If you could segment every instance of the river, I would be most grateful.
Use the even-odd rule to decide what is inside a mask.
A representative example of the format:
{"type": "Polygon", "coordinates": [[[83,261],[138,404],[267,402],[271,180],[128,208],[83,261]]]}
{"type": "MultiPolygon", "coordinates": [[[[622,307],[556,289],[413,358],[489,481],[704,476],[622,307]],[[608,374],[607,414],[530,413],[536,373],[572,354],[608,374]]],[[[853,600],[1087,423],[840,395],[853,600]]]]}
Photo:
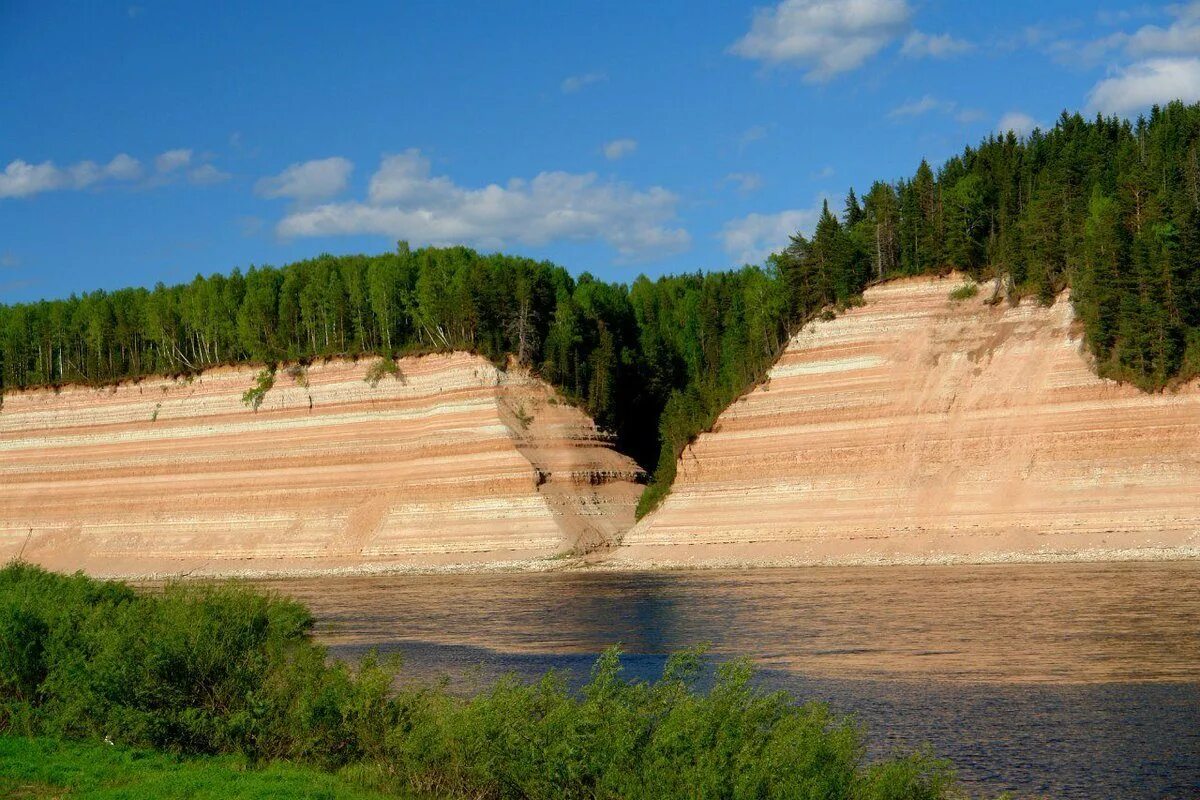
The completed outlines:
{"type": "Polygon", "coordinates": [[[966,786],[979,793],[1010,791],[1018,798],[1200,798],[1200,562],[1156,563],[779,569],[637,573],[591,572],[363,577],[272,581],[270,587],[308,603],[318,619],[318,635],[338,657],[353,658],[370,649],[403,655],[403,675],[421,679],[447,676],[455,689],[471,690],[508,671],[530,678],[554,667],[582,680],[599,650],[621,643],[628,675],[654,678],[667,653],[705,642],[716,659],[747,655],[758,665],[763,686],[786,689],[800,698],[824,701],[868,725],[870,750],[876,755],[925,743],[953,761],[966,786]]]}

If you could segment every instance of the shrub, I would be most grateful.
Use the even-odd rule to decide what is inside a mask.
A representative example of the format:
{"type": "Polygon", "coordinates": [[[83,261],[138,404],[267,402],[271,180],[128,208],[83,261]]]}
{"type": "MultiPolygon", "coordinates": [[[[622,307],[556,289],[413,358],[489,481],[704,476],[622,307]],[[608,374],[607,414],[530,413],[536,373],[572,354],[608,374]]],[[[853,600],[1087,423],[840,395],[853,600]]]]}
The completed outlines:
{"type": "Polygon", "coordinates": [[[241,396],[243,404],[249,407],[255,412],[259,409],[267,393],[273,388],[275,379],[275,369],[272,365],[257,372],[255,385],[241,396]]]}
{"type": "Polygon", "coordinates": [[[380,791],[501,800],[567,798],[848,798],[854,800],[933,800],[950,796],[954,784],[948,765],[923,752],[868,765],[858,727],[817,703],[796,704],[789,695],[755,689],[749,664],[739,660],[719,666],[710,690],[698,689],[706,670],[702,650],[685,651],[670,658],[659,681],[626,681],[617,648],[601,655],[586,686],[572,693],[562,677],[551,673],[532,685],[509,678],[470,698],[453,697],[440,687],[393,686],[394,673],[369,656],[355,667],[332,661],[310,636],[313,619],[298,603],[234,584],[196,586],[176,584],[138,594],[122,584],[54,574],[18,563],[0,570],[0,731],[115,742],[185,754],[238,754],[252,761],[287,760],[334,769],[380,791]]]}
{"type": "Polygon", "coordinates": [[[373,388],[377,387],[379,382],[386,376],[391,376],[400,382],[404,382],[404,377],[398,365],[394,359],[389,357],[382,357],[368,368],[364,380],[367,383],[373,388]]]}
{"type": "Polygon", "coordinates": [[[954,301],[963,301],[975,297],[979,291],[979,284],[966,282],[949,293],[949,298],[954,301]]]}

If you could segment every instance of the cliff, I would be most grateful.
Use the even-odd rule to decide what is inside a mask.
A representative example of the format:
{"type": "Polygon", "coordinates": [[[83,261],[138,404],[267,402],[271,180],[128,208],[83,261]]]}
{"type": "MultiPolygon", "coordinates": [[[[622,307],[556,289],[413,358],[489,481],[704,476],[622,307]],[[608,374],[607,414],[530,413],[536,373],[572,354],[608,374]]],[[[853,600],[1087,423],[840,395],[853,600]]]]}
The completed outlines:
{"type": "Polygon", "coordinates": [[[811,323],[794,338],[764,384],[737,401],[682,456],[674,489],[661,507],[630,530],[613,560],[614,565],[924,562],[1200,556],[1200,384],[1156,395],[1096,377],[1087,359],[1066,297],[1051,307],[987,305],[990,286],[966,301],[949,299],[959,280],[923,278],[893,282],[867,290],[864,304],[833,320],[811,323]]]}
{"type": "Polygon", "coordinates": [[[401,359],[398,376],[384,375],[374,386],[363,380],[372,361],[337,361],[279,373],[257,413],[246,407],[241,395],[254,385],[257,367],[221,368],[189,380],[154,379],[102,389],[74,387],[7,394],[0,416],[0,561],[16,556],[54,568],[104,575],[251,574],[533,566],[557,554],[601,548],[632,524],[640,470],[615,450],[581,411],[558,401],[550,387],[518,371],[502,371],[478,356],[456,353],[401,359]]]}
{"type": "Polygon", "coordinates": [[[724,411],[714,428],[683,452],[674,489],[659,509],[634,526],[640,472],[585,416],[538,379],[462,352],[402,359],[398,375],[364,381],[374,360],[318,362],[305,370],[281,370],[256,413],[241,398],[255,383],[256,367],[221,368],[189,380],[154,379],[101,389],[79,387],[9,393],[0,412],[0,561],[17,556],[54,568],[120,576],[207,575],[550,567],[558,556],[583,553],[611,567],[1200,557],[1200,383],[1155,395],[1095,377],[1065,297],[1052,306],[987,304],[988,289],[965,301],[949,298],[959,281],[923,278],[892,282],[867,290],[864,305],[800,331],[764,383],[724,411]]]}

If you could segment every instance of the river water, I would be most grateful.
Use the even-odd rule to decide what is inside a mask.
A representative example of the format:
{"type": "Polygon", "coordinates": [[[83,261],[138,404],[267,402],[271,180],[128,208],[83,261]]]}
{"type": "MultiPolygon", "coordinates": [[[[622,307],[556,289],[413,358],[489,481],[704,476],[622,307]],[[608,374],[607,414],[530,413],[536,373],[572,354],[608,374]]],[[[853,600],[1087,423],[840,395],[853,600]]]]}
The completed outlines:
{"type": "Polygon", "coordinates": [[[403,655],[403,674],[420,680],[448,676],[454,689],[472,690],[509,671],[532,678],[554,667],[582,680],[598,651],[616,642],[624,647],[627,675],[655,678],[667,654],[699,643],[710,643],[713,657],[749,656],[758,665],[763,686],[787,689],[800,698],[824,701],[868,725],[871,752],[877,755],[926,743],[953,761],[966,785],[980,794],[1010,791],[1018,798],[1169,798],[1200,800],[1200,562],[1137,564],[833,568],[637,573],[592,572],[327,578],[270,582],[272,588],[306,602],[318,617],[318,635],[338,657],[353,658],[370,649],[403,655]]]}

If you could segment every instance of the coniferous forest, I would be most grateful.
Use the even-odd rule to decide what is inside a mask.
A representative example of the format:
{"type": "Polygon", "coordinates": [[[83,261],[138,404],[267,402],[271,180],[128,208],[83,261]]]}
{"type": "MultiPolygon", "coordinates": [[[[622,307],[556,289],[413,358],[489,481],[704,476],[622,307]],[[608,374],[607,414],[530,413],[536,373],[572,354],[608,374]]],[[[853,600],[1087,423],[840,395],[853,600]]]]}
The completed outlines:
{"type": "Polygon", "coordinates": [[[964,270],[978,280],[994,280],[996,302],[1013,302],[1028,295],[1048,304],[1068,286],[1099,373],[1153,390],[1200,374],[1200,105],[1171,104],[1134,123],[1113,117],[1090,119],[1064,113],[1051,131],[991,137],[935,169],[923,161],[909,179],[876,181],[861,197],[851,190],[840,214],[826,207],[810,239],[800,235],[763,265],[613,284],[551,264],[503,255],[482,255],[464,247],[409,249],[373,256],[325,256],[280,267],[256,267],[194,279],[190,284],[93,292],[60,300],[0,306],[0,390],[70,383],[100,384],[152,374],[185,374],[226,363],[302,361],[325,356],[469,349],[502,363],[510,355],[533,369],[616,434],[618,445],[653,473],[640,511],[650,507],[669,489],[680,450],[745,389],[763,376],[792,332],[808,318],[852,303],[870,282],[901,276],[964,270]]]}

